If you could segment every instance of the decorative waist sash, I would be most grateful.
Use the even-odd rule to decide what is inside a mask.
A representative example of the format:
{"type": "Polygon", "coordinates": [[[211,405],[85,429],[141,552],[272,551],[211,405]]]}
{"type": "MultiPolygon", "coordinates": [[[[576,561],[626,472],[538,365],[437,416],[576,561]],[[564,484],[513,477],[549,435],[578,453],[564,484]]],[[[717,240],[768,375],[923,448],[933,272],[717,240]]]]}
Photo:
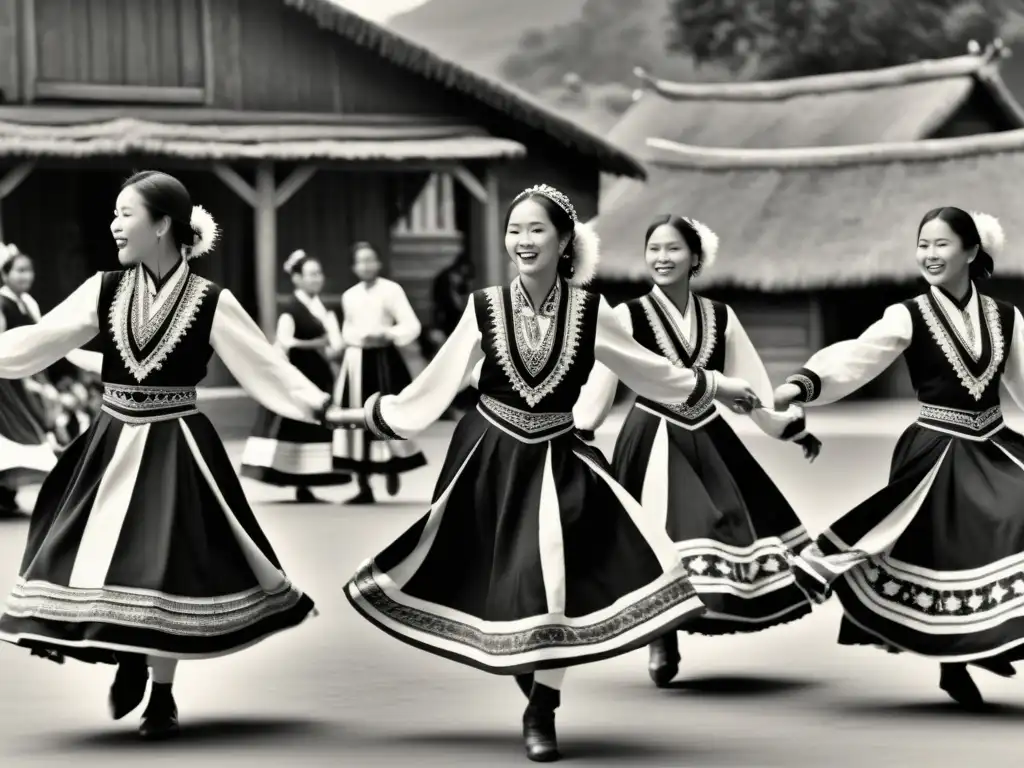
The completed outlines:
{"type": "Polygon", "coordinates": [[[972,411],[922,404],[916,424],[927,428],[956,435],[967,439],[984,440],[1005,426],[1000,406],[995,406],[983,411],[972,411]]]}
{"type": "Polygon", "coordinates": [[[666,419],[687,430],[696,430],[711,421],[719,415],[714,399],[709,389],[707,394],[691,406],[687,406],[683,403],[668,404],[655,401],[639,396],[635,400],[635,407],[666,419]]]}
{"type": "Polygon", "coordinates": [[[118,420],[130,424],[143,424],[176,419],[199,412],[197,406],[197,393],[195,387],[165,387],[104,384],[104,388],[102,410],[118,420]]]}
{"type": "Polygon", "coordinates": [[[547,441],[572,431],[574,427],[572,412],[534,412],[522,410],[501,402],[487,395],[481,395],[476,409],[494,425],[524,443],[538,443],[547,441]]]}

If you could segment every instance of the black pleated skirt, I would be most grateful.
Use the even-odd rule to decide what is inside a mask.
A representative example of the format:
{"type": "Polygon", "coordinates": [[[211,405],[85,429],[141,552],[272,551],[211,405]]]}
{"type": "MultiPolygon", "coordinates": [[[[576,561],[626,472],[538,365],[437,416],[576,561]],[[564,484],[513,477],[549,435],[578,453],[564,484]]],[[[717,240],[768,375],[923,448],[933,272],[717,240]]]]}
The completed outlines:
{"type": "Polygon", "coordinates": [[[313,601],[290,582],[249,506],[220,439],[205,415],[193,414],[174,420],[137,425],[125,424],[104,412],[83,436],[70,445],[40,489],[19,574],[0,621],[0,639],[30,648],[37,654],[62,662],[65,656],[92,663],[114,663],[116,652],[140,653],[181,659],[213,657],[232,653],[297,624],[315,613],[313,601]]]}
{"type": "Polygon", "coordinates": [[[26,390],[22,381],[0,379],[0,488],[16,489],[22,485],[41,482],[56,465],[57,458],[46,437],[41,406],[26,390]]]}
{"type": "Polygon", "coordinates": [[[427,651],[495,674],[513,674],[575,665],[612,657],[646,645],[654,638],[700,615],[704,609],[669,538],[640,506],[612,477],[611,468],[599,452],[571,434],[536,443],[523,442],[473,410],[459,420],[428,511],[388,548],[362,566],[346,587],[347,598],[364,617],[400,640],[427,651]]]}
{"type": "Polygon", "coordinates": [[[839,639],[841,644],[878,646],[892,652],[910,652],[944,661],[1018,660],[1024,648],[1024,437],[1006,427],[984,440],[963,438],[915,424],[905,431],[895,448],[888,485],[839,519],[802,553],[797,574],[804,588],[823,601],[833,590],[845,609],[839,639]]]}
{"type": "Polygon", "coordinates": [[[636,405],[629,412],[616,443],[612,462],[617,480],[663,525],[674,544],[693,584],[708,610],[702,617],[681,627],[688,632],[711,635],[757,631],[801,618],[811,612],[811,602],[795,582],[792,565],[795,554],[810,542],[807,532],[792,507],[730,427],[719,415],[695,429],[685,428],[636,405]]]}

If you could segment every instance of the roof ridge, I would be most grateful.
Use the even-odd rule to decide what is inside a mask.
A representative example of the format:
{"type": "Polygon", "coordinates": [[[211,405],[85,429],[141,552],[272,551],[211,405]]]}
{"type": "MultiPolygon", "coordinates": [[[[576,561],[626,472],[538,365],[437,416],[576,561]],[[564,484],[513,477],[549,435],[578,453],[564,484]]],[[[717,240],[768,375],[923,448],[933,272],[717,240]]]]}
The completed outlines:
{"type": "Polygon", "coordinates": [[[913,83],[967,76],[983,78],[991,69],[997,72],[1004,47],[992,47],[981,53],[973,53],[942,59],[933,59],[872,70],[822,74],[775,80],[719,83],[690,83],[658,79],[639,67],[633,71],[646,88],[668,99],[691,100],[768,101],[845,91],[904,86],[913,83]]]}
{"type": "Polygon", "coordinates": [[[422,76],[434,80],[522,121],[534,129],[547,130],[554,128],[573,138],[559,137],[567,144],[588,145],[595,154],[604,156],[616,166],[616,172],[643,179],[647,175],[642,164],[625,150],[592,131],[565,117],[524,91],[501,81],[475,72],[437,53],[396,31],[372,21],[330,0],[280,0],[287,6],[311,16],[317,24],[347,38],[354,43],[387,57],[399,66],[418,72],[422,76]]]}
{"type": "Polygon", "coordinates": [[[647,159],[650,164],[665,167],[716,170],[778,169],[851,166],[904,161],[934,161],[1020,150],[1024,149],[1024,128],[994,133],[958,137],[872,144],[765,149],[725,148],[698,147],[658,138],[648,138],[646,143],[651,150],[647,159]]]}

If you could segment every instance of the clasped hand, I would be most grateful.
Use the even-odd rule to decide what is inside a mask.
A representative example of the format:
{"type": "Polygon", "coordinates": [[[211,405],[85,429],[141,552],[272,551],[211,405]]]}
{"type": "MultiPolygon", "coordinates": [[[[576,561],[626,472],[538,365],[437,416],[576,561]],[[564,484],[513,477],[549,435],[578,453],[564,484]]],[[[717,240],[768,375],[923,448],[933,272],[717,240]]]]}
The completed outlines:
{"type": "Polygon", "coordinates": [[[736,413],[748,414],[756,408],[761,407],[761,402],[749,383],[741,379],[719,375],[718,378],[715,399],[736,413]]]}

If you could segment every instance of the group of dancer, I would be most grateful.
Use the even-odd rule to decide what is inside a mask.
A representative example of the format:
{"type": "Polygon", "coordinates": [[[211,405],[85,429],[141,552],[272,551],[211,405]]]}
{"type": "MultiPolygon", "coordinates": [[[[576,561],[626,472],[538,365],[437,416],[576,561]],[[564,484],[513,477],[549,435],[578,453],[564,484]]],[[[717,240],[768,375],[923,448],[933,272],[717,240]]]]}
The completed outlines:
{"type": "MultiPolygon", "coordinates": [[[[292,253],[283,266],[296,288],[278,320],[275,342],[297,369],[323,391],[332,392],[337,405],[351,407],[362,405],[365,392],[399,391],[411,382],[409,371],[399,349],[413,343],[421,334],[421,325],[401,285],[381,276],[382,265],[375,247],[362,241],[352,247],[352,266],[358,282],[342,294],[340,309],[343,322],[320,299],[326,281],[321,262],[301,249],[292,253]]],[[[395,496],[400,491],[400,475],[427,464],[423,453],[413,442],[397,443],[376,438],[367,430],[334,430],[325,425],[306,423],[282,416],[270,408],[261,408],[254,431],[247,441],[242,455],[242,475],[279,487],[296,487],[296,501],[307,503],[320,501],[309,488],[346,485],[355,474],[359,492],[345,503],[363,505],[377,502],[369,478],[383,474],[389,496],[395,496]]]]}
{"type": "MultiPolygon", "coordinates": [[[[102,348],[103,410],[96,422],[62,454],[39,491],[19,576],[0,621],[0,637],[46,658],[117,665],[108,700],[115,719],[136,709],[151,689],[140,734],[157,739],[179,732],[172,687],[177,661],[230,654],[315,615],[313,600],[292,583],[261,530],[211,423],[196,408],[195,388],[215,350],[241,385],[268,411],[265,433],[313,446],[288,480],[303,489],[328,468],[325,449],[339,429],[389,450],[347,445],[354,461],[374,454],[408,461],[410,440],[443,414],[468,377],[475,378],[479,401],[457,424],[427,511],[386,549],[363,563],[344,589],[358,613],[398,640],[466,665],[514,678],[527,700],[522,722],[525,751],[533,762],[559,759],[555,721],[565,669],[649,646],[651,679],[662,687],[679,671],[678,631],[712,634],[755,631],[802,617],[834,591],[846,611],[839,641],[913,652],[942,662],[941,687],[967,708],[983,703],[966,665],[1009,676],[1024,640],[1024,517],[1024,439],[1002,423],[998,387],[1024,398],[1024,325],[1016,308],[979,293],[976,282],[991,274],[1003,239],[995,219],[947,207],[929,212],[918,227],[917,259],[929,289],[892,308],[859,338],[822,349],[775,391],[735,312],[690,290],[690,278],[713,267],[719,240],[707,226],[688,217],[660,216],[648,229],[641,250],[655,285],[649,294],[616,308],[584,288],[597,270],[598,242],[564,193],[542,184],[516,196],[505,217],[505,246],[519,273],[510,284],[477,290],[434,360],[411,382],[391,382],[376,374],[376,346],[354,330],[338,386],[319,358],[299,353],[341,347],[337,322],[315,301],[323,271],[303,254],[289,262],[298,290],[272,346],[230,292],[192,273],[189,262],[212,248],[217,226],[176,179],[156,171],[128,178],[117,200],[111,229],[124,270],[96,274],[41,320],[0,333],[0,376],[11,380],[33,375],[98,335],[102,348]],[[811,541],[797,514],[720,415],[718,405],[748,416],[773,438],[796,443],[812,461],[821,443],[807,431],[803,407],[835,402],[863,385],[903,354],[922,405],[920,417],[899,440],[888,484],[811,541]],[[589,441],[608,413],[619,380],[637,395],[609,461],[589,441]],[[319,442],[294,437],[308,428],[321,430],[319,442]]],[[[364,306],[385,306],[390,288],[363,287],[364,306]]]]}

